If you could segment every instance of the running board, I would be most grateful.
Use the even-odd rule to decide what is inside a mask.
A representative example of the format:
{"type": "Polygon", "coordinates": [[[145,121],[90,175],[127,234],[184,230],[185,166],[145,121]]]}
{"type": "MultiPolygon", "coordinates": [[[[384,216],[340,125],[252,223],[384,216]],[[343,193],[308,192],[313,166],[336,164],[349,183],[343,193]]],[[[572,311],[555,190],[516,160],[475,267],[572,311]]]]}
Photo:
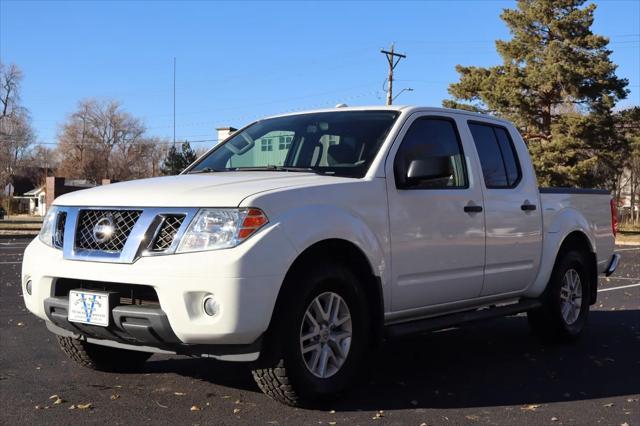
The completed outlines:
{"type": "Polygon", "coordinates": [[[468,323],[494,318],[513,315],[537,308],[542,305],[540,301],[536,299],[525,299],[518,303],[513,304],[470,311],[466,311],[458,313],[406,322],[390,325],[385,327],[385,335],[389,338],[395,338],[430,331],[440,330],[468,323]]]}

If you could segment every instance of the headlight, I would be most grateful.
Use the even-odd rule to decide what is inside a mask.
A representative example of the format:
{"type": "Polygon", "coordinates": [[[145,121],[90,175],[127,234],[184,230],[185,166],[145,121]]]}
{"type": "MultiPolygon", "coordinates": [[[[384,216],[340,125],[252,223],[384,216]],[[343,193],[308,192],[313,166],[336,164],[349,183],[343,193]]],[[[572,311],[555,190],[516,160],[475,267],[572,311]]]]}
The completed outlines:
{"type": "Polygon", "coordinates": [[[254,208],[231,209],[227,208],[206,208],[200,210],[181,239],[176,253],[231,248],[236,246],[248,238],[269,221],[261,210],[254,208]]]}
{"type": "Polygon", "coordinates": [[[39,235],[39,239],[45,244],[53,248],[53,240],[55,231],[57,214],[58,214],[58,208],[52,205],[48,210],[44,219],[39,235]]]}

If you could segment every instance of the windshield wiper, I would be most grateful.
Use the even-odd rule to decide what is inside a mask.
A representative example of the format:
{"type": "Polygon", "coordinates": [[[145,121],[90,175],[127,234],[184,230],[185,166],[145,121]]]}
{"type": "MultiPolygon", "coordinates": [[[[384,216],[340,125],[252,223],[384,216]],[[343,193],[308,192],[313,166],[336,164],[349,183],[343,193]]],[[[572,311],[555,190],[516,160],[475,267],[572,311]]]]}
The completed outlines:
{"type": "Polygon", "coordinates": [[[209,167],[205,167],[205,168],[197,170],[187,172],[186,174],[196,174],[205,173],[220,172],[220,170],[217,170],[209,167]]]}
{"type": "Polygon", "coordinates": [[[237,171],[276,171],[299,172],[304,172],[320,174],[327,174],[324,171],[308,167],[279,166],[273,165],[269,165],[265,166],[260,166],[238,167],[231,169],[237,171]]]}

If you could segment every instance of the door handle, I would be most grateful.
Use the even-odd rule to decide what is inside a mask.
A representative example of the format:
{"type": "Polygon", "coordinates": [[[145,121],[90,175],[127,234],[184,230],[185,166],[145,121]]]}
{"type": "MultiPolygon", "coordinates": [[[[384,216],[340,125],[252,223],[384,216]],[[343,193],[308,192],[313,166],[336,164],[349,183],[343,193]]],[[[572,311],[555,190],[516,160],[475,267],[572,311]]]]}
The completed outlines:
{"type": "Polygon", "coordinates": [[[521,205],[521,210],[524,211],[535,211],[537,207],[536,206],[535,204],[531,204],[527,202],[526,204],[521,205]]]}
{"type": "Polygon", "coordinates": [[[483,207],[478,205],[468,205],[464,207],[464,212],[469,213],[478,213],[483,211],[483,207]]]}

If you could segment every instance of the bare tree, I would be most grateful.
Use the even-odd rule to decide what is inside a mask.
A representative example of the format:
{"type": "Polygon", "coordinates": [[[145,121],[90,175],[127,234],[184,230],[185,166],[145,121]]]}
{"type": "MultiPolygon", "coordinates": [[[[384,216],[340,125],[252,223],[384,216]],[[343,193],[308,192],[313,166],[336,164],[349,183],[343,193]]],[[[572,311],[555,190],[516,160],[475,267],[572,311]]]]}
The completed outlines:
{"type": "Polygon", "coordinates": [[[58,152],[61,159],[59,174],[67,177],[82,178],[97,182],[104,178],[115,180],[126,180],[153,175],[155,153],[158,149],[158,141],[145,136],[145,127],[141,121],[122,109],[121,104],[116,101],[99,101],[90,99],[81,101],[76,112],[72,113],[62,126],[59,135],[58,152]]]}
{"type": "Polygon", "coordinates": [[[30,124],[30,117],[27,109],[20,105],[20,85],[22,78],[22,73],[18,67],[13,64],[6,66],[0,62],[0,195],[4,189],[23,162],[34,139],[34,134],[30,124]]]}

